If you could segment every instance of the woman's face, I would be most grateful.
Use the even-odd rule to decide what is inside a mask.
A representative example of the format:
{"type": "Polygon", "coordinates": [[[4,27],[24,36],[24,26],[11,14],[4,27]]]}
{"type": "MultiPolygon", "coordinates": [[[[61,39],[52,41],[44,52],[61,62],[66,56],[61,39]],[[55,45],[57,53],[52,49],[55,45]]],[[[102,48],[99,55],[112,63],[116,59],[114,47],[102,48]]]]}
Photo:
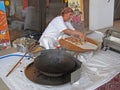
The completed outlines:
{"type": "Polygon", "coordinates": [[[64,22],[65,21],[67,21],[71,19],[73,15],[73,13],[71,12],[68,13],[63,15],[64,22]]]}

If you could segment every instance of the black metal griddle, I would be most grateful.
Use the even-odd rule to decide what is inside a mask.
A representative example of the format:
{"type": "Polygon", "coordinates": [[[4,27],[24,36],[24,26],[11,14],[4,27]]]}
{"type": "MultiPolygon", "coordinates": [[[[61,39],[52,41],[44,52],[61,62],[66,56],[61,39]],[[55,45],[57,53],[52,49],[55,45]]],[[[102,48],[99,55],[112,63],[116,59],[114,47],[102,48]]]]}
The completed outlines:
{"type": "Polygon", "coordinates": [[[26,77],[30,80],[36,83],[46,85],[59,85],[64,84],[68,82],[70,82],[71,78],[71,73],[75,71],[76,70],[81,67],[81,62],[79,61],[75,58],[66,52],[66,51],[58,49],[50,49],[48,50],[43,50],[39,56],[35,58],[34,62],[31,63],[26,67],[25,72],[26,77]]]}

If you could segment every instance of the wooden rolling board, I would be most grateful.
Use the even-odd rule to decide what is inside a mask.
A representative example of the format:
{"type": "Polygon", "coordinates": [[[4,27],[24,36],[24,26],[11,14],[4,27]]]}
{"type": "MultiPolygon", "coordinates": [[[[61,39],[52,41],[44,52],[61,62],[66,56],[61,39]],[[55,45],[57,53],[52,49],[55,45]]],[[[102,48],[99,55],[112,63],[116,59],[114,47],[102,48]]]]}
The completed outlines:
{"type": "Polygon", "coordinates": [[[62,47],[67,49],[68,50],[80,52],[84,52],[88,51],[95,50],[99,47],[98,46],[97,42],[92,39],[88,38],[87,37],[86,42],[82,43],[81,40],[75,37],[71,37],[73,36],[65,38],[64,39],[60,39],[59,42],[62,47]]]}

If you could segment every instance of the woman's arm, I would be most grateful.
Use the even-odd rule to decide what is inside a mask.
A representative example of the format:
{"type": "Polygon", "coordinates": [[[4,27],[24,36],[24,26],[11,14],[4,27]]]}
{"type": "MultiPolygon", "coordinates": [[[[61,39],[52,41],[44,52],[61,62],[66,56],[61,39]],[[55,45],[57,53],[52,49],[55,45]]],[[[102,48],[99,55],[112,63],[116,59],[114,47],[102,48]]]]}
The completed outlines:
{"type": "Polygon", "coordinates": [[[86,35],[83,33],[76,30],[74,30],[66,29],[62,31],[66,34],[75,36],[83,40],[86,40],[86,35]]]}

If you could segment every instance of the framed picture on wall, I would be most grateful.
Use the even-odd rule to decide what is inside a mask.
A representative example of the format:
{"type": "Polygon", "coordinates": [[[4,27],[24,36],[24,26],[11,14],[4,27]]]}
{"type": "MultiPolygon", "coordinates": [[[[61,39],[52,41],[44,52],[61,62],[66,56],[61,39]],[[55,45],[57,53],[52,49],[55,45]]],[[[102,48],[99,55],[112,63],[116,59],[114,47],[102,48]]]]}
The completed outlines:
{"type": "Polygon", "coordinates": [[[74,12],[73,21],[74,23],[78,23],[82,21],[84,21],[84,15],[83,4],[83,0],[68,0],[68,7],[72,8],[74,12]]]}

